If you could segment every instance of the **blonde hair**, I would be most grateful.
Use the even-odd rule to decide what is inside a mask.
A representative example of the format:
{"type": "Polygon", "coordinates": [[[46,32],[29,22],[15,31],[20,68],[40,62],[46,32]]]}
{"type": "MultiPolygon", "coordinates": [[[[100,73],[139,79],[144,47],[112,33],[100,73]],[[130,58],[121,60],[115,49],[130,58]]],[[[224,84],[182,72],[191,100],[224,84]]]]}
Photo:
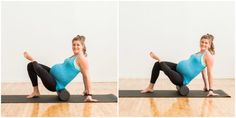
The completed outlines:
{"type": "Polygon", "coordinates": [[[208,50],[213,56],[215,53],[215,49],[213,41],[214,40],[214,36],[210,34],[206,33],[208,34],[203,35],[200,40],[204,39],[208,39],[208,40],[210,44],[210,48],[208,50]]]}
{"type": "Polygon", "coordinates": [[[80,35],[82,36],[78,35],[72,39],[72,43],[75,41],[80,41],[81,45],[82,43],[83,48],[83,52],[85,56],[87,56],[85,42],[85,36],[80,35]]]}

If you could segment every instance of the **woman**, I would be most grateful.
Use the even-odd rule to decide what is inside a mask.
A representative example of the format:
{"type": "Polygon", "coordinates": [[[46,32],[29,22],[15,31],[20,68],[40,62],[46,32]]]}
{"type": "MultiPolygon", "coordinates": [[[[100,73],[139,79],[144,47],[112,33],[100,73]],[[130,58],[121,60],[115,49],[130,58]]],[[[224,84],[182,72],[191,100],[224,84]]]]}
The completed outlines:
{"type": "Polygon", "coordinates": [[[213,89],[213,66],[214,62],[213,55],[215,54],[213,40],[214,40],[214,36],[210,34],[206,34],[201,37],[200,42],[200,51],[196,53],[191,55],[189,59],[181,61],[177,64],[170,62],[165,62],[161,61],[160,57],[152,52],[150,52],[150,56],[157,61],[154,65],[152,71],[150,83],[147,88],[141,91],[141,93],[146,93],[153,92],[154,85],[159,75],[160,70],[162,70],[168,77],[174,85],[182,86],[183,85],[188,85],[192,79],[194,79],[201,71],[204,84],[204,91],[209,91],[208,95],[206,96],[215,96],[219,94],[214,93],[212,87],[213,89]]]}
{"type": "Polygon", "coordinates": [[[74,54],[70,57],[66,59],[65,59],[64,63],[55,65],[50,68],[44,65],[38,63],[29,53],[25,52],[24,53],[24,57],[30,61],[32,61],[27,65],[28,74],[32,83],[33,87],[33,93],[26,97],[28,98],[32,98],[41,96],[40,95],[40,91],[39,93],[37,77],[38,75],[41,79],[43,84],[48,90],[53,92],[65,89],[66,85],[70,83],[76,76],[79,72],[81,72],[83,77],[84,85],[85,89],[83,93],[86,97],[84,101],[90,101],[94,102],[98,100],[92,98],[91,91],[91,85],[89,71],[88,62],[86,56],[88,55],[86,54],[85,37],[83,36],[78,35],[72,39],[72,49],[74,54]]]}

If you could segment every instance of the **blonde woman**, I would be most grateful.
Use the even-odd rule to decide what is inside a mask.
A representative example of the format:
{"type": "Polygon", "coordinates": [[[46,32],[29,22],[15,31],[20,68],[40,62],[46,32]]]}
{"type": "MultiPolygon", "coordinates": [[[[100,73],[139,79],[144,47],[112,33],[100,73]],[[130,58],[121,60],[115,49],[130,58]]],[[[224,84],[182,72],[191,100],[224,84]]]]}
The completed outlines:
{"type": "Polygon", "coordinates": [[[192,79],[193,80],[199,73],[202,73],[202,77],[204,82],[204,91],[209,91],[208,95],[206,96],[214,96],[219,95],[213,92],[213,70],[214,60],[213,56],[215,53],[213,39],[214,41],[214,36],[210,34],[205,34],[207,35],[203,35],[200,39],[200,50],[196,53],[191,55],[189,59],[181,61],[178,64],[170,62],[162,61],[158,55],[153,53],[154,52],[150,52],[150,56],[157,61],[154,65],[152,70],[151,79],[149,84],[147,88],[141,91],[141,93],[144,93],[153,92],[154,85],[159,75],[160,70],[162,70],[168,77],[173,84],[179,86],[188,85],[192,79]]]}
{"type": "Polygon", "coordinates": [[[48,90],[53,92],[63,90],[76,76],[80,72],[82,73],[84,84],[85,89],[83,93],[86,97],[84,101],[89,101],[96,102],[97,100],[92,98],[91,89],[91,84],[90,79],[89,68],[88,64],[87,57],[85,42],[85,37],[83,36],[78,35],[72,39],[72,45],[73,55],[70,57],[65,59],[63,63],[53,65],[51,68],[42,64],[39,64],[29,53],[25,52],[24,53],[24,57],[30,61],[30,62],[27,66],[28,75],[29,75],[33,88],[33,92],[29,95],[26,97],[29,98],[39,97],[40,93],[38,87],[38,82],[37,77],[38,75],[41,79],[43,84],[48,90]]]}

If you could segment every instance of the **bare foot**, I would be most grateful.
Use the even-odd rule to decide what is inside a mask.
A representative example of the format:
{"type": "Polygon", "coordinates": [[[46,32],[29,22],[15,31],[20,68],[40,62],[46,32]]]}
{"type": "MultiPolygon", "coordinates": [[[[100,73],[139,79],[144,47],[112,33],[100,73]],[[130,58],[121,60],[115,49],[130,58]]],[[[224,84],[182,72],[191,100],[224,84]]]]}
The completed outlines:
{"type": "Polygon", "coordinates": [[[147,88],[143,90],[142,89],[141,93],[151,93],[155,90],[149,88],[147,88]]]}
{"type": "Polygon", "coordinates": [[[40,96],[40,93],[34,92],[33,93],[27,96],[26,98],[35,98],[40,96]]]}
{"type": "Polygon", "coordinates": [[[150,52],[150,56],[154,59],[159,61],[160,62],[161,61],[159,56],[152,52],[150,52]]]}
{"type": "Polygon", "coordinates": [[[24,55],[24,57],[30,61],[34,61],[33,57],[27,52],[25,50],[24,55]]]}

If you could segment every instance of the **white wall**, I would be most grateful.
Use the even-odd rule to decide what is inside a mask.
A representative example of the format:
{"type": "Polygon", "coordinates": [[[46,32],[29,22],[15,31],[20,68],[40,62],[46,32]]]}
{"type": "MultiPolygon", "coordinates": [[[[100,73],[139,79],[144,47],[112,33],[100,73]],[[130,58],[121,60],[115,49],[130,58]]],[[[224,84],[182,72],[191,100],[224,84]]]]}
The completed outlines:
{"type": "MultiPolygon", "coordinates": [[[[215,42],[214,40],[216,51],[215,59],[214,76],[216,78],[234,78],[234,59],[235,61],[234,53],[234,25],[235,21],[234,14],[234,1],[206,1],[208,2],[200,1],[201,2],[193,1],[189,2],[185,1],[143,1],[130,2],[122,1],[119,4],[119,52],[119,66],[120,78],[150,78],[151,71],[154,61],[155,60],[150,59],[148,53],[152,50],[161,56],[163,60],[175,62],[188,58],[193,53],[199,51],[199,39],[203,34],[210,33],[215,36],[215,42]]],[[[161,77],[166,77],[162,72],[161,77]]]]}
{"type": "MultiPolygon", "coordinates": [[[[184,1],[134,1],[129,1],[121,0],[119,3],[119,15],[117,11],[118,6],[117,1],[110,2],[106,1],[78,1],[64,2],[66,1],[42,2],[2,2],[1,28],[2,32],[1,47],[1,73],[2,82],[20,82],[24,81],[29,82],[26,67],[28,61],[24,59],[22,54],[24,50],[28,51],[40,62],[49,66],[54,64],[63,62],[64,59],[72,54],[71,45],[71,39],[78,34],[84,34],[87,38],[86,42],[88,49],[88,55],[91,71],[92,81],[116,81],[117,77],[122,78],[149,78],[154,61],[148,57],[148,52],[151,50],[159,54],[164,60],[176,62],[180,60],[188,58],[189,55],[199,50],[199,38],[206,33],[212,33],[215,37],[215,44],[216,48],[214,78],[234,78],[234,62],[235,58],[234,45],[234,3],[231,1],[211,1],[206,2],[202,1],[199,2],[195,1],[188,2],[184,1]],[[119,58],[119,76],[117,73],[117,64],[119,58]],[[117,47],[118,38],[119,37],[119,47],[117,47]],[[119,49],[119,57],[117,55],[117,49],[119,49]],[[116,22],[119,20],[119,28],[116,22]],[[119,29],[119,36],[117,34],[117,29],[119,29]]],[[[73,81],[81,81],[81,74],[80,76],[73,81]]],[[[161,77],[166,77],[163,73],[161,77]]]]}
{"type": "MultiPolygon", "coordinates": [[[[78,34],[86,36],[86,43],[91,73],[91,80],[94,82],[113,81],[117,81],[117,13],[117,2],[99,1],[100,2],[92,1],[72,1],[68,2],[64,1],[46,2],[31,2],[27,1],[25,2],[2,2],[2,23],[1,62],[2,82],[20,82],[24,81],[29,82],[29,79],[26,68],[28,61],[23,58],[23,51],[26,50],[33,55],[34,58],[40,62],[51,67],[53,65],[57,63],[62,63],[64,59],[72,55],[71,42],[72,38],[78,34]]],[[[73,81],[82,81],[81,75],[73,81]]]]}

